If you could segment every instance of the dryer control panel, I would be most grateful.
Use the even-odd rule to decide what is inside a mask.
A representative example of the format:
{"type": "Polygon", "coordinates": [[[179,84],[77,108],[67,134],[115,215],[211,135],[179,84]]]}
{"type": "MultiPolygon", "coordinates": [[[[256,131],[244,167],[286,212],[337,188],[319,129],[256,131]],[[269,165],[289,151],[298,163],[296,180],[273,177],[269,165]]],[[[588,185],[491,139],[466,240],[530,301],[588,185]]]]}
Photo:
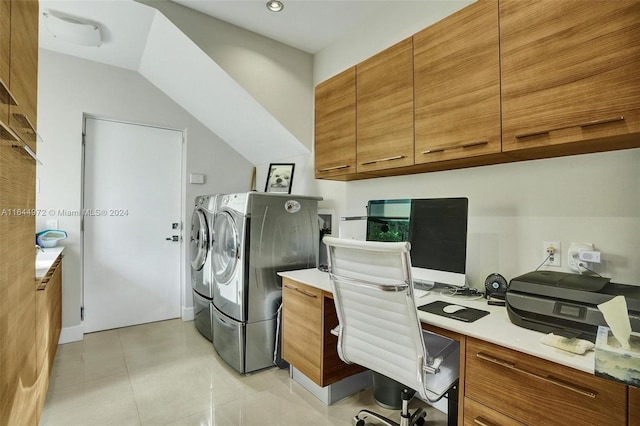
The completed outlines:
{"type": "Polygon", "coordinates": [[[237,193],[233,194],[227,194],[223,196],[221,201],[218,207],[225,207],[230,208],[243,214],[245,214],[247,210],[247,205],[248,193],[237,193]]]}

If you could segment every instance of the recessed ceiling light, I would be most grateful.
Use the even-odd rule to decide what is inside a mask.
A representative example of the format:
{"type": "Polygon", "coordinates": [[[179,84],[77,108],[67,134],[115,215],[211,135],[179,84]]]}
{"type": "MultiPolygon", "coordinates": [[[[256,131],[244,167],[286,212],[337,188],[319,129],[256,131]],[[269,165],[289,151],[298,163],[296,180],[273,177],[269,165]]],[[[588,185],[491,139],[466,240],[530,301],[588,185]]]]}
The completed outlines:
{"type": "Polygon", "coordinates": [[[279,12],[283,10],[284,6],[284,5],[281,1],[277,0],[271,0],[266,3],[267,9],[273,12],[279,12]]]}

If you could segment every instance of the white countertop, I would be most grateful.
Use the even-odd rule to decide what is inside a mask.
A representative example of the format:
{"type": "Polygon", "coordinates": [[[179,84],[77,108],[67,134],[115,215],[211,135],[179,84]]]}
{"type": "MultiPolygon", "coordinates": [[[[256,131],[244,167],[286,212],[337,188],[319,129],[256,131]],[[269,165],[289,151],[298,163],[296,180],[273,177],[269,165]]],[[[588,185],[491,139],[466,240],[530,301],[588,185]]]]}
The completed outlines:
{"type": "MultiPolygon", "coordinates": [[[[490,314],[473,322],[469,323],[421,311],[417,312],[422,322],[468,336],[476,338],[511,349],[547,360],[592,374],[594,373],[594,351],[589,351],[583,355],[575,354],[541,344],[540,339],[546,334],[517,326],[510,322],[505,307],[488,305],[484,299],[472,300],[465,297],[452,297],[441,294],[437,289],[417,300],[419,306],[438,300],[478,309],[489,311],[490,314]]],[[[332,292],[328,273],[313,269],[280,272],[279,275],[320,289],[330,293],[332,292]]]]}
{"type": "Polygon", "coordinates": [[[64,251],[64,247],[60,246],[62,247],[44,248],[38,250],[36,255],[35,274],[35,279],[38,280],[43,278],[46,274],[58,256],[64,251]]]}

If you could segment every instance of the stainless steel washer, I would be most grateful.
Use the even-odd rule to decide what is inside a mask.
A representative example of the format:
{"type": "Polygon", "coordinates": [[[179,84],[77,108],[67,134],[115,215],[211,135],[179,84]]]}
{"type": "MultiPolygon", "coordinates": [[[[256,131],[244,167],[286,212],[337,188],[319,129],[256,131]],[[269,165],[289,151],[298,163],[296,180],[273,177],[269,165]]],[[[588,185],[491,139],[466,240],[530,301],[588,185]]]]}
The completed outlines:
{"type": "Polygon", "coordinates": [[[195,324],[200,333],[209,340],[212,340],[211,311],[211,304],[213,297],[213,281],[211,267],[211,250],[212,228],[215,212],[215,204],[217,195],[204,195],[196,198],[194,211],[192,215],[189,246],[191,269],[191,279],[193,294],[195,324]]]}
{"type": "Polygon", "coordinates": [[[251,192],[245,193],[219,195],[217,203],[211,252],[212,258],[211,264],[215,284],[212,308],[213,345],[218,353],[228,364],[241,373],[248,373],[274,365],[275,336],[277,313],[281,300],[281,282],[277,272],[286,270],[316,267],[318,234],[317,203],[321,198],[251,192]]]}

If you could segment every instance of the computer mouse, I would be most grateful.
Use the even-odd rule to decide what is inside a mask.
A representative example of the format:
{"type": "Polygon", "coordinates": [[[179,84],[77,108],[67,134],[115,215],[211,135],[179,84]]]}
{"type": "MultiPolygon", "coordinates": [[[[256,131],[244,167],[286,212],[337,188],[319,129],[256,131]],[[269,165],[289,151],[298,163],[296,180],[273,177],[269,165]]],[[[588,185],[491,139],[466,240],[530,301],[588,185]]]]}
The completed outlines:
{"type": "Polygon", "coordinates": [[[452,304],[451,304],[442,308],[444,313],[452,314],[462,310],[468,309],[466,307],[458,305],[452,304]]]}

